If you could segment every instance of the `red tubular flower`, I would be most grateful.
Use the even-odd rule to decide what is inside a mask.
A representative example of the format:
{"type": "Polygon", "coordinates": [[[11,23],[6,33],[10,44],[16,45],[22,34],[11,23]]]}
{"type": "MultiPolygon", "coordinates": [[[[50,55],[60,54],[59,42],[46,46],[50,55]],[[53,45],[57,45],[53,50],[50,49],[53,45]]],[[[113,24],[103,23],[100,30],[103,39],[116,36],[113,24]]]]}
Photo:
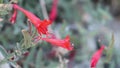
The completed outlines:
{"type": "Polygon", "coordinates": [[[16,22],[17,14],[17,9],[14,8],[14,11],[12,17],[9,19],[12,24],[14,24],[16,22]]]}
{"type": "Polygon", "coordinates": [[[93,54],[91,61],[91,68],[95,68],[97,63],[99,60],[105,47],[103,46],[101,46],[101,48],[93,54]]]}
{"type": "Polygon", "coordinates": [[[22,8],[16,4],[13,4],[13,8],[19,10],[25,14],[26,16],[32,23],[36,28],[38,30],[39,34],[47,34],[48,28],[47,30],[48,25],[52,24],[51,23],[51,21],[47,20],[42,20],[44,21],[41,20],[32,13],[22,8]]]}
{"type": "Polygon", "coordinates": [[[57,8],[58,0],[53,0],[53,3],[51,11],[49,17],[52,22],[56,19],[57,13],[57,8]]]}
{"type": "Polygon", "coordinates": [[[62,40],[60,39],[55,39],[51,38],[53,39],[49,38],[42,38],[42,40],[46,41],[54,45],[62,47],[68,50],[73,50],[73,47],[70,42],[70,37],[68,36],[66,36],[66,38],[62,40]]]}

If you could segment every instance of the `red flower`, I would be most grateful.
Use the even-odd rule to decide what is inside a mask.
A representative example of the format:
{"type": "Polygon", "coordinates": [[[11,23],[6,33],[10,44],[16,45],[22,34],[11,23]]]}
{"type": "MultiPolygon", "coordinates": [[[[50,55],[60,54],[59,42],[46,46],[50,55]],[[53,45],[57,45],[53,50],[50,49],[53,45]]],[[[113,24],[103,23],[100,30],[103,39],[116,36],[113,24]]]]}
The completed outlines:
{"type": "Polygon", "coordinates": [[[12,17],[9,19],[12,24],[14,24],[16,21],[17,15],[17,11],[14,7],[14,11],[12,17]]]}
{"type": "Polygon", "coordinates": [[[91,68],[95,68],[97,63],[99,60],[105,47],[103,46],[101,46],[101,48],[93,54],[91,61],[91,68]]]}
{"type": "Polygon", "coordinates": [[[49,17],[52,22],[56,19],[57,13],[57,8],[58,0],[53,0],[53,3],[51,11],[49,17]]]}
{"type": "Polygon", "coordinates": [[[22,8],[16,4],[13,4],[13,8],[19,10],[24,13],[27,17],[32,23],[36,28],[38,30],[39,34],[47,34],[48,28],[47,30],[48,25],[52,24],[51,23],[51,21],[47,20],[42,20],[44,21],[41,20],[32,13],[22,8]]]}
{"type": "Polygon", "coordinates": [[[73,47],[70,42],[70,37],[68,36],[66,36],[66,38],[62,40],[60,39],[55,39],[51,38],[53,39],[49,38],[42,38],[42,40],[46,41],[54,45],[62,47],[68,50],[73,50],[73,47]]]}

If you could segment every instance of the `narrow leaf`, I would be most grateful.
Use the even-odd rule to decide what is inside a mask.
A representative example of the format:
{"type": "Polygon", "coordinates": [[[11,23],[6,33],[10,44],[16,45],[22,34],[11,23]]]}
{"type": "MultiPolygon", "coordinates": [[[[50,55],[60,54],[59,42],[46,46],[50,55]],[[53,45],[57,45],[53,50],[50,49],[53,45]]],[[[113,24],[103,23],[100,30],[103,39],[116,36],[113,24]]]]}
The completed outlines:
{"type": "Polygon", "coordinates": [[[41,63],[42,59],[41,61],[42,57],[42,50],[39,50],[37,54],[36,61],[36,66],[35,64],[36,68],[42,68],[42,61],[41,63]]]}
{"type": "Polygon", "coordinates": [[[107,57],[106,55],[107,59],[107,63],[108,62],[111,60],[112,56],[112,54],[114,46],[114,34],[112,34],[112,37],[108,48],[106,54],[107,52],[107,57]]]}

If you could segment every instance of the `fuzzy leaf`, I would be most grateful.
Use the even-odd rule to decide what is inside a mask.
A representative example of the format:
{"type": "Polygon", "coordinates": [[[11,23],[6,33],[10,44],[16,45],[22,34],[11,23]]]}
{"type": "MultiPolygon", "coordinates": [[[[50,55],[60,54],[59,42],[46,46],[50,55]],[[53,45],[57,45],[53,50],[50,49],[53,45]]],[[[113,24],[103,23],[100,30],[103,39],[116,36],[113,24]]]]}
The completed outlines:
{"type": "Polygon", "coordinates": [[[22,30],[22,33],[24,37],[24,41],[22,45],[23,46],[21,47],[26,49],[32,46],[33,45],[32,41],[32,37],[30,35],[26,30],[22,30]]]}
{"type": "Polygon", "coordinates": [[[41,63],[42,59],[41,61],[42,57],[42,50],[39,50],[37,54],[36,61],[36,66],[35,64],[36,68],[43,68],[42,65],[42,61],[41,63]]]}
{"type": "Polygon", "coordinates": [[[29,68],[29,65],[31,61],[34,61],[31,59],[34,59],[35,48],[37,47],[33,47],[31,50],[29,55],[24,63],[23,68],[29,68]]]}

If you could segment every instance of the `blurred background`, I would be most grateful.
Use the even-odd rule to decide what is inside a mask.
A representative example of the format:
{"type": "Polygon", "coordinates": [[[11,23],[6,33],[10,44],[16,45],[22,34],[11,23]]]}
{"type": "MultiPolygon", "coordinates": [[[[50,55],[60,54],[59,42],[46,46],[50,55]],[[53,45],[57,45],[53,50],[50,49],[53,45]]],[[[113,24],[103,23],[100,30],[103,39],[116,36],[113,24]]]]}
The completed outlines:
{"type": "MultiPolygon", "coordinates": [[[[104,53],[98,63],[96,68],[120,68],[120,55],[119,51],[120,47],[120,30],[119,32],[120,26],[120,0],[58,0],[57,12],[57,16],[54,22],[51,27],[53,31],[54,34],[60,38],[65,38],[66,35],[70,35],[71,42],[74,44],[74,50],[69,52],[65,50],[60,50],[61,52],[62,58],[65,63],[62,65],[66,65],[62,68],[90,68],[90,63],[91,57],[95,51],[96,51],[100,48],[101,44],[104,44],[107,48],[111,42],[112,34],[114,34],[114,38],[115,42],[114,43],[114,47],[112,51],[112,57],[109,62],[105,63],[106,57],[104,53]]],[[[58,57],[56,57],[54,53],[56,50],[51,44],[44,42],[40,42],[36,46],[29,49],[30,53],[28,56],[23,56],[16,59],[14,60],[18,63],[17,64],[21,66],[21,68],[60,68],[60,63],[58,57]]],[[[9,53],[13,52],[17,43],[19,43],[23,37],[21,31],[23,29],[28,29],[27,19],[25,15],[23,13],[19,12],[18,13],[16,24],[12,25],[9,21],[10,15],[11,17],[12,12],[7,12],[7,11],[3,13],[0,13],[0,20],[2,19],[4,20],[0,22],[0,45],[5,48],[5,50],[9,53]]],[[[38,17],[43,20],[44,18],[42,11],[41,2],[40,0],[18,0],[18,4],[22,7],[32,12],[38,17]]],[[[49,14],[51,9],[53,0],[44,0],[46,4],[45,3],[48,15],[49,14]]],[[[3,3],[9,3],[9,0],[4,0],[3,3]]],[[[3,54],[2,52],[1,50],[1,54],[3,54]]]]}

